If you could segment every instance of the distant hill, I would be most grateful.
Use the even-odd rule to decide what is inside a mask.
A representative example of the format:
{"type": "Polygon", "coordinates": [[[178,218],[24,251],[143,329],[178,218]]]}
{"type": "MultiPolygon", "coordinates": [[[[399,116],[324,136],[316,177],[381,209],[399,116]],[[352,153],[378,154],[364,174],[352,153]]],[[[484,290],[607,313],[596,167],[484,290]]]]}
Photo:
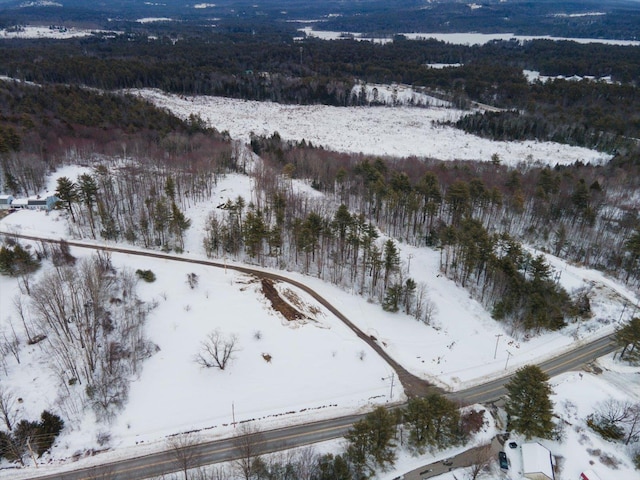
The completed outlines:
{"type": "Polygon", "coordinates": [[[168,0],[161,3],[138,0],[119,0],[95,2],[80,0],[0,0],[0,27],[33,22],[57,23],[64,22],[78,22],[106,27],[119,22],[134,22],[141,18],[168,18],[186,22],[187,27],[194,24],[211,25],[211,18],[216,18],[217,23],[236,25],[281,22],[297,20],[314,20],[316,29],[385,34],[416,32],[480,32],[489,33],[504,32],[528,35],[546,35],[635,40],[640,38],[640,0],[566,0],[562,1],[546,0],[501,0],[469,1],[447,0],[425,2],[418,0],[365,0],[349,2],[330,0],[319,2],[304,0],[266,0],[257,4],[251,0],[203,2],[191,2],[183,0],[168,0]]]}

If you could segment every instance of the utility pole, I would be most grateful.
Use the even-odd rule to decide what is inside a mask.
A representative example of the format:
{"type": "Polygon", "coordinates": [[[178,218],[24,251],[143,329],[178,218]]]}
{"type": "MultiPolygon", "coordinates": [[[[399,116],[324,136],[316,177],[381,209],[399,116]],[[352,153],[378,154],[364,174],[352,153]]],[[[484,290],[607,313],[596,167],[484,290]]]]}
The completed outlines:
{"type": "Polygon", "coordinates": [[[626,310],[628,304],[626,300],[624,302],[622,311],[619,319],[618,322],[619,323],[621,322],[624,314],[626,310]]]}
{"type": "Polygon", "coordinates": [[[235,416],[235,413],[234,402],[232,402],[232,423],[234,430],[236,426],[235,416]]]}
{"type": "Polygon", "coordinates": [[[28,437],[26,443],[26,445],[31,455],[36,468],[37,470],[38,466],[38,465],[35,454],[31,446],[30,441],[30,437],[28,437]]]}
{"type": "Polygon", "coordinates": [[[512,354],[507,350],[506,350],[508,357],[507,355],[507,359],[505,363],[505,370],[507,370],[507,367],[510,356],[512,356],[512,354]]]}
{"type": "Polygon", "coordinates": [[[497,350],[498,348],[499,338],[504,335],[502,334],[496,334],[495,336],[497,337],[496,342],[496,344],[494,354],[494,359],[496,359],[497,355],[497,350]]]}
{"type": "Polygon", "coordinates": [[[388,377],[383,377],[382,379],[383,381],[389,379],[391,380],[390,391],[389,397],[391,401],[393,398],[393,390],[394,384],[395,374],[393,371],[392,374],[388,377]]]}

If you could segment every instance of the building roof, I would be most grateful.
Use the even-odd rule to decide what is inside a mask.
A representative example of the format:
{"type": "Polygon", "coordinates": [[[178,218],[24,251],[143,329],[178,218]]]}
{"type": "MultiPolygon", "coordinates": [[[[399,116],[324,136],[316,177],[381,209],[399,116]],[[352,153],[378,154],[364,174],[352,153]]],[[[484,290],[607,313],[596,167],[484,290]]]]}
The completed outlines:
{"type": "Polygon", "coordinates": [[[544,473],[549,479],[554,479],[552,460],[550,451],[539,443],[535,442],[533,443],[526,443],[522,444],[523,472],[525,475],[529,473],[544,473]]]}

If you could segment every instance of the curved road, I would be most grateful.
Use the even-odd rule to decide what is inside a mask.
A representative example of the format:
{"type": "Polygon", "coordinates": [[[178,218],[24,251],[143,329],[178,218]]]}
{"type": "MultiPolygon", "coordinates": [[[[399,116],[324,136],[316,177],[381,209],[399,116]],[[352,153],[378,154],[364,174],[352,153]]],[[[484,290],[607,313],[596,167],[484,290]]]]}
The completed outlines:
{"type": "MultiPolygon", "coordinates": [[[[119,253],[145,256],[230,269],[252,275],[288,283],[297,287],[309,294],[353,330],[357,336],[366,342],[395,369],[408,395],[423,395],[442,391],[410,373],[389,356],[378,344],[360,330],[324,298],[304,284],[277,274],[256,269],[211,261],[183,258],[155,252],[140,251],[117,247],[98,246],[70,241],[66,242],[71,246],[119,253]]],[[[154,454],[122,460],[94,467],[77,469],[62,473],[37,477],[48,480],[72,480],[107,479],[130,480],[147,478],[181,470],[180,456],[174,449],[154,454]]],[[[262,432],[252,442],[257,453],[265,453],[342,437],[346,434],[353,423],[363,418],[365,414],[349,416],[262,432]]],[[[616,349],[614,335],[610,335],[581,346],[538,365],[550,376],[579,368],[616,349]]],[[[237,438],[216,441],[202,443],[189,447],[189,466],[194,467],[232,460],[240,455],[237,438]]],[[[511,379],[508,375],[469,389],[446,394],[447,397],[462,404],[487,403],[499,400],[506,392],[504,385],[511,379]]],[[[60,243],[56,240],[0,232],[5,235],[31,240],[60,243]]]]}

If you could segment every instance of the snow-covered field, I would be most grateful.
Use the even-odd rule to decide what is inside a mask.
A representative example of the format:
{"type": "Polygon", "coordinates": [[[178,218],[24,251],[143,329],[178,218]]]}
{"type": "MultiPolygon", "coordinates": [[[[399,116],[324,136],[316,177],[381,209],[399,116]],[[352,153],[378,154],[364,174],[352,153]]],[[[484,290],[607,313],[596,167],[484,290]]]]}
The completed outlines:
{"type": "MultiPolygon", "coordinates": [[[[150,338],[161,350],[146,362],[139,378],[133,381],[128,404],[111,426],[97,425],[91,413],[67,421],[68,426],[53,452],[55,458],[69,458],[74,452],[96,447],[96,435],[109,430],[112,450],[95,461],[162,448],[167,434],[200,428],[210,438],[228,434],[233,420],[255,419],[262,429],[293,422],[317,419],[358,411],[389,402],[391,393],[388,365],[322,307],[311,322],[290,324],[272,310],[252,278],[227,271],[114,253],[113,262],[117,267],[152,269],[158,277],[154,284],[139,283],[142,300],[159,302],[146,327],[150,338]],[[239,351],[227,371],[204,370],[192,360],[206,334],[215,329],[238,336],[239,351]],[[193,291],[186,283],[187,273],[197,273],[199,284],[193,291]]],[[[358,296],[318,280],[293,273],[287,274],[314,288],[368,334],[375,336],[393,357],[414,373],[451,390],[458,390],[550,356],[571,346],[572,342],[595,338],[610,332],[634,313],[634,308],[624,308],[622,303],[637,304],[634,294],[595,271],[583,270],[549,256],[553,267],[562,272],[561,281],[568,290],[589,286],[593,319],[527,341],[509,336],[467,292],[438,274],[438,252],[399,245],[405,262],[410,259],[411,277],[426,283],[437,310],[431,327],[402,314],[391,314],[358,296]]],[[[1,380],[24,399],[21,408],[28,418],[35,418],[43,408],[55,408],[54,385],[38,346],[24,347],[20,366],[8,357],[9,375],[1,380]]],[[[620,376],[606,389],[599,386],[605,377],[570,376],[553,380],[558,387],[556,404],[565,409],[569,402],[582,404],[578,418],[597,400],[588,389],[597,389],[614,397],[630,396],[637,401],[640,394],[634,374],[626,373],[631,382],[620,376]]],[[[0,230],[59,238],[67,236],[65,220],[56,212],[19,211],[0,221],[0,230]]],[[[203,221],[213,202],[193,206],[185,213],[194,221],[185,244],[185,256],[204,258],[201,242],[203,221]]],[[[247,176],[229,175],[217,185],[216,200],[235,199],[239,194],[250,199],[251,181],[247,176]]],[[[10,306],[18,288],[16,280],[0,276],[1,325],[16,315],[10,306]]],[[[567,438],[577,438],[573,443],[549,446],[565,456],[567,472],[585,468],[583,453],[573,462],[572,449],[582,449],[583,435],[570,433],[567,438]]],[[[430,461],[429,456],[419,459],[403,456],[399,469],[430,461]]],[[[70,167],[52,176],[50,186],[58,175],[75,177],[81,170],[70,167]]],[[[306,304],[318,306],[306,294],[295,292],[306,304]]],[[[396,384],[391,401],[405,398],[396,384]]],[[[84,250],[73,248],[75,256],[88,255],[84,250]]],[[[590,442],[600,443],[588,435],[590,442]]]]}
{"type": "MultiPolygon", "coordinates": [[[[578,38],[543,36],[531,36],[517,35],[510,33],[505,33],[487,34],[474,32],[458,33],[416,32],[410,33],[402,33],[408,40],[420,40],[433,39],[447,43],[463,45],[482,45],[495,40],[509,41],[514,40],[521,42],[542,39],[546,40],[565,41],[572,41],[583,44],[594,43],[599,43],[613,45],[640,45],[640,41],[632,40],[622,40],[587,38],[578,38]]],[[[307,26],[299,29],[307,36],[328,40],[337,40],[347,38],[353,38],[357,40],[370,41],[377,43],[386,43],[394,40],[390,37],[368,37],[358,32],[345,32],[322,30],[316,30],[311,26],[307,26]]]]}
{"type": "MultiPolygon", "coordinates": [[[[42,38],[65,39],[90,36],[99,32],[96,30],[91,30],[72,27],[56,27],[52,28],[48,26],[25,26],[16,31],[4,29],[0,29],[0,38],[42,38]]],[[[112,32],[108,32],[100,31],[100,33],[114,33],[112,32]]]]}
{"type": "Polygon", "coordinates": [[[157,90],[144,89],[129,92],[137,94],[183,118],[188,118],[190,114],[198,115],[211,126],[221,131],[228,131],[233,138],[248,141],[251,132],[260,135],[271,135],[277,131],[284,140],[303,140],[335,151],[404,157],[413,156],[443,160],[467,160],[490,161],[494,154],[498,154],[502,162],[507,165],[528,164],[568,165],[577,162],[601,164],[609,160],[610,155],[588,149],[549,142],[497,142],[475,136],[451,127],[436,125],[436,121],[454,121],[467,112],[446,107],[414,108],[406,106],[392,107],[335,107],[320,105],[301,106],[204,96],[191,97],[167,94],[157,90]]]}

